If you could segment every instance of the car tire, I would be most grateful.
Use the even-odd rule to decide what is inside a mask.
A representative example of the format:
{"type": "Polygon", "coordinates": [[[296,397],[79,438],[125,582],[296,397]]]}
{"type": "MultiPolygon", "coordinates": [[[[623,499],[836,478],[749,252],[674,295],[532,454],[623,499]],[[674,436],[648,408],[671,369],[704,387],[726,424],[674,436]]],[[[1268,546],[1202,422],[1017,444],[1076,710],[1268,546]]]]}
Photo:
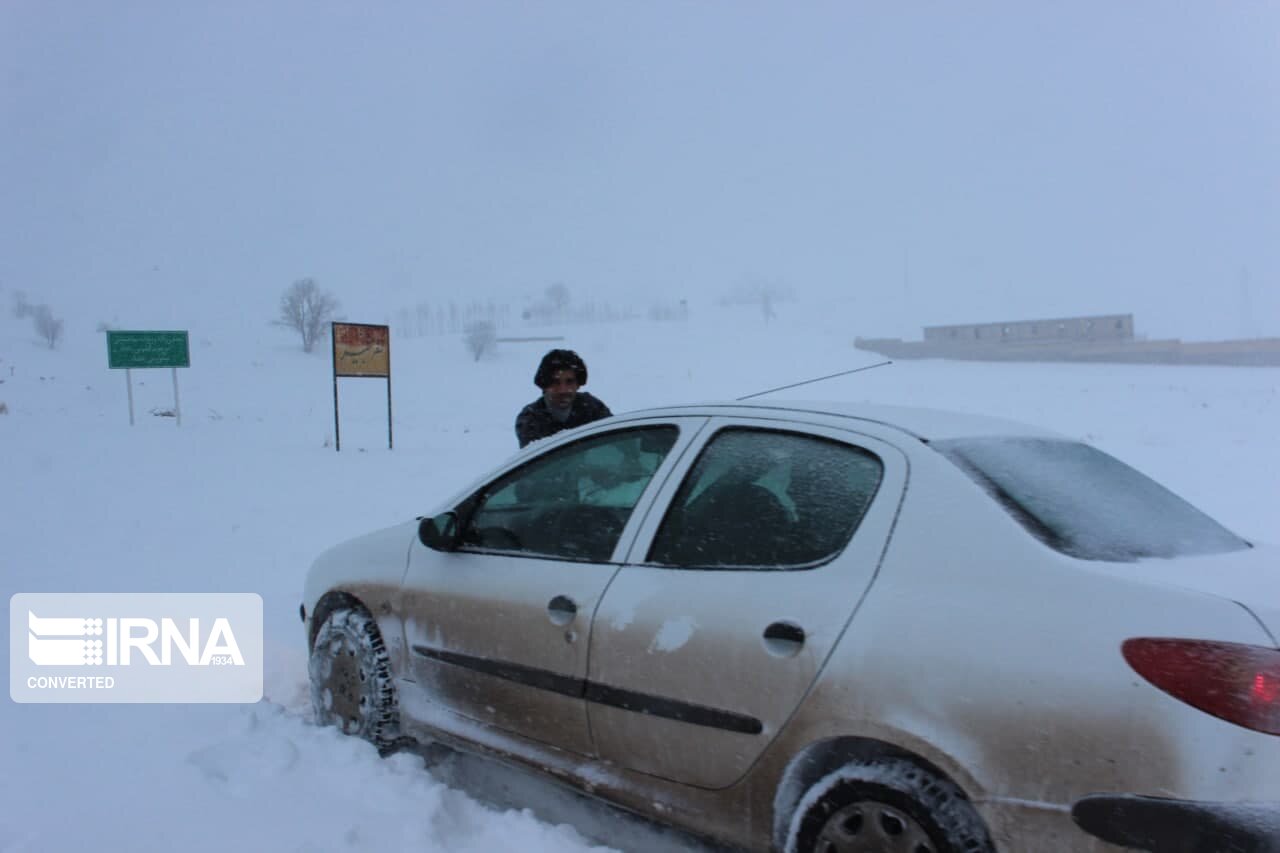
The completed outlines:
{"type": "Polygon", "coordinates": [[[793,819],[786,849],[790,853],[971,853],[993,853],[994,848],[982,819],[958,787],[906,760],[886,760],[870,763],[848,765],[820,780],[802,799],[793,819]]]}
{"type": "Polygon", "coordinates": [[[341,608],[330,612],[316,634],[309,662],[310,690],[316,720],[319,725],[334,725],[345,733],[358,736],[370,741],[384,753],[396,744],[399,732],[399,718],[396,694],[388,654],[376,622],[370,614],[359,608],[341,608]]]}

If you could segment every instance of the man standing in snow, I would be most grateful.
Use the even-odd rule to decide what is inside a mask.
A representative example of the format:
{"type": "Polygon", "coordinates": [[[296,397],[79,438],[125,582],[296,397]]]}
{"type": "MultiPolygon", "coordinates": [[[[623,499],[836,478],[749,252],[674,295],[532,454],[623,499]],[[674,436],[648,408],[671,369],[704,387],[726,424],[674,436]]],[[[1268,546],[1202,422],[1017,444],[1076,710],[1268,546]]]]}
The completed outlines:
{"type": "Polygon", "coordinates": [[[613,415],[601,400],[579,389],[587,383],[587,369],[583,360],[573,350],[553,349],[543,356],[533,381],[543,392],[541,397],[523,408],[516,417],[515,428],[520,448],[565,429],[586,424],[613,415]]]}

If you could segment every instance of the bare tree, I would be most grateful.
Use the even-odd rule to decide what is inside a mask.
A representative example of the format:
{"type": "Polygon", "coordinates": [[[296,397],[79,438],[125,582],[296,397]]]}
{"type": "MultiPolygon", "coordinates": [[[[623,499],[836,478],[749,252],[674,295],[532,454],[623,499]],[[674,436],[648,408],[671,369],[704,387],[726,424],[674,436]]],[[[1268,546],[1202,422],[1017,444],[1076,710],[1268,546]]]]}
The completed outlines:
{"type": "Polygon", "coordinates": [[[557,282],[547,287],[545,293],[545,298],[552,312],[556,314],[561,314],[568,308],[571,298],[569,288],[561,282],[557,282]]]}
{"type": "Polygon", "coordinates": [[[283,294],[281,300],[280,317],[275,324],[293,329],[301,335],[304,352],[310,353],[323,334],[326,325],[336,318],[339,302],[333,295],[320,289],[314,279],[306,278],[294,282],[283,294]]]}
{"type": "Polygon", "coordinates": [[[769,290],[763,290],[760,295],[760,301],[764,320],[766,324],[772,319],[775,319],[777,315],[773,307],[774,293],[769,290]]]}
{"type": "Polygon", "coordinates": [[[52,310],[46,304],[40,304],[30,310],[36,332],[46,341],[50,349],[55,348],[62,335],[63,327],[63,321],[53,315],[52,310]]]}
{"type": "Polygon", "coordinates": [[[765,324],[778,317],[776,307],[779,303],[794,301],[794,295],[791,289],[776,281],[764,278],[755,278],[736,285],[718,300],[721,306],[759,305],[765,324]]]}
{"type": "Polygon", "coordinates": [[[31,315],[33,308],[28,301],[26,293],[21,290],[13,292],[11,299],[13,316],[19,319],[23,319],[31,315]]]}
{"type": "Polygon", "coordinates": [[[468,323],[464,330],[465,343],[474,360],[478,362],[485,352],[491,350],[496,341],[496,325],[490,320],[480,320],[468,323]]]}

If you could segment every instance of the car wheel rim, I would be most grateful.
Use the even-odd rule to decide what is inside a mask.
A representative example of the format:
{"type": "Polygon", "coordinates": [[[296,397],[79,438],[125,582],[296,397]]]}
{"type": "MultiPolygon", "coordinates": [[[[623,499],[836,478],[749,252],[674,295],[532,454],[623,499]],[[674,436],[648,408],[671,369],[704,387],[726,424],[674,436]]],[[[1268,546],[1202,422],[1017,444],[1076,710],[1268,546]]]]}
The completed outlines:
{"type": "Polygon", "coordinates": [[[354,733],[358,731],[365,701],[363,686],[366,677],[362,669],[356,647],[346,637],[331,647],[330,668],[322,685],[330,698],[329,708],[334,722],[346,733],[354,733]]]}
{"type": "Polygon", "coordinates": [[[814,849],[815,853],[935,853],[935,848],[921,825],[904,812],[886,804],[872,801],[852,803],[832,814],[820,831],[814,849]]]}

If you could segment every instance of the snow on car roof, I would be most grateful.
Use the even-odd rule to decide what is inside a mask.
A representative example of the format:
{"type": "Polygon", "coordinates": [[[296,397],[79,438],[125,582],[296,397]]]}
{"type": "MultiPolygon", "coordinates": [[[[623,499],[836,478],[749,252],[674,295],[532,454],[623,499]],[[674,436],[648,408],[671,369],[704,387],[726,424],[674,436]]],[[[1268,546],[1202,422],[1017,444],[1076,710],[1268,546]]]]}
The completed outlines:
{"type": "Polygon", "coordinates": [[[924,440],[939,440],[963,438],[1001,436],[1062,437],[1059,433],[1022,422],[992,416],[920,407],[894,406],[826,400],[788,400],[776,402],[756,401],[710,401],[704,403],[628,412],[628,416],[659,416],[663,414],[717,414],[746,416],[757,415],[766,416],[782,414],[817,414],[862,420],[898,429],[924,440]]]}

